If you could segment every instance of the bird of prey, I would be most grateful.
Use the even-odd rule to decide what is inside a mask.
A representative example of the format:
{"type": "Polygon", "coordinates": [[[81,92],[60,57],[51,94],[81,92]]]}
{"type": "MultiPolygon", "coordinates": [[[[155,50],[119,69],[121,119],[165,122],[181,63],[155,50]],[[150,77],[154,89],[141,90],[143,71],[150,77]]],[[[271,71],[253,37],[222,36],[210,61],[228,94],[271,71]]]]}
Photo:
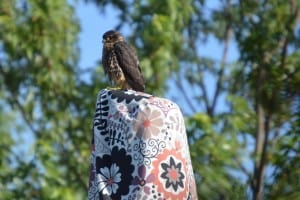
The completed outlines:
{"type": "Polygon", "coordinates": [[[111,82],[117,87],[123,89],[132,89],[136,91],[140,91],[143,92],[145,88],[144,84],[144,80],[139,63],[139,61],[135,51],[125,40],[123,36],[119,32],[112,30],[103,33],[103,43],[102,60],[102,64],[104,68],[104,71],[108,76],[111,82]]]}

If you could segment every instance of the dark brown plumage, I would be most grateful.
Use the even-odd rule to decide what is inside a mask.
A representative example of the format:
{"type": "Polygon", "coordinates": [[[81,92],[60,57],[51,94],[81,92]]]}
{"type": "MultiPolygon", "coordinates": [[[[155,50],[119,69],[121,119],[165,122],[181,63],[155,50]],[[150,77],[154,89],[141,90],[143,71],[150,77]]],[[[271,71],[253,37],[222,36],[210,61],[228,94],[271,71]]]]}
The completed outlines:
{"type": "Polygon", "coordinates": [[[134,49],[130,45],[125,42],[124,37],[120,33],[116,31],[110,30],[103,34],[103,43],[102,62],[105,72],[108,76],[111,82],[118,87],[122,89],[132,89],[138,91],[144,91],[145,88],[144,83],[144,79],[142,75],[141,70],[139,63],[138,58],[134,49]]]}

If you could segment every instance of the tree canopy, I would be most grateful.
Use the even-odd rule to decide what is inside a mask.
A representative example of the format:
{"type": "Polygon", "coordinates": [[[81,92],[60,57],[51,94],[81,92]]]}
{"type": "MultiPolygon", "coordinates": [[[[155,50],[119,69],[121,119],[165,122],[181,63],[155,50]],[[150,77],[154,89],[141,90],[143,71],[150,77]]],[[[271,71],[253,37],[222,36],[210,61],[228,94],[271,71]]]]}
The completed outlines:
{"type": "MultiPolygon", "coordinates": [[[[251,199],[255,200],[270,199],[297,199],[300,195],[300,57],[299,46],[300,42],[299,15],[300,2],[296,0],[243,1],[225,0],[216,1],[194,0],[145,1],[99,0],[85,0],[98,8],[100,13],[104,15],[108,8],[118,13],[118,25],[114,28],[121,31],[130,30],[127,40],[137,49],[146,81],[146,91],[161,96],[167,95],[180,105],[185,117],[192,159],[197,185],[199,199],[251,199]],[[217,51],[207,52],[210,45],[217,45],[217,51]],[[229,59],[232,54],[236,54],[236,58],[229,59]]],[[[87,195],[91,130],[97,92],[108,84],[100,64],[89,70],[82,70],[78,63],[80,54],[78,43],[80,24],[73,5],[67,0],[56,1],[28,0],[18,1],[13,0],[0,2],[0,157],[0,199],[84,199],[87,195]],[[29,137],[33,139],[29,151],[22,149],[29,137]],[[80,77],[86,72],[91,77],[88,82],[80,77]]]]}

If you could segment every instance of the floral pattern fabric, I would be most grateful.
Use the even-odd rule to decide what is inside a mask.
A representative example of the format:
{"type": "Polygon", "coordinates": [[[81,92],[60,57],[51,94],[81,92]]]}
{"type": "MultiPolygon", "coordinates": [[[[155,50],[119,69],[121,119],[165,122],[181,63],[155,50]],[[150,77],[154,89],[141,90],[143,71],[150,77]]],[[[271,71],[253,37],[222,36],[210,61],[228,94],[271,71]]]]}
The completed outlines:
{"type": "Polygon", "coordinates": [[[100,91],[97,98],[95,114],[93,124],[93,130],[88,198],[90,200],[140,200],[193,200],[197,199],[195,182],[191,162],[184,122],[181,112],[176,104],[166,99],[155,97],[145,93],[137,92],[130,90],[125,91],[104,89],[100,91]]]}

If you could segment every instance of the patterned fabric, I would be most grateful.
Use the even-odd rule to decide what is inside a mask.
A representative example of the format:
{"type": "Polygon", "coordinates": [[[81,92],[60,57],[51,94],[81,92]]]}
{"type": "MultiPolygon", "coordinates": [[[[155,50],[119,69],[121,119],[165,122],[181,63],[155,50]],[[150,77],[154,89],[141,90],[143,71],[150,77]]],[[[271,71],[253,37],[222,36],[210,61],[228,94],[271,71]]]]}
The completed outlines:
{"type": "Polygon", "coordinates": [[[93,133],[91,159],[91,165],[88,196],[88,199],[92,200],[96,199],[105,200],[134,200],[138,199],[145,200],[176,200],[197,199],[195,183],[183,118],[179,108],[176,104],[166,99],[155,97],[148,94],[133,91],[109,90],[105,89],[100,91],[97,100],[93,126],[93,133]]]}

